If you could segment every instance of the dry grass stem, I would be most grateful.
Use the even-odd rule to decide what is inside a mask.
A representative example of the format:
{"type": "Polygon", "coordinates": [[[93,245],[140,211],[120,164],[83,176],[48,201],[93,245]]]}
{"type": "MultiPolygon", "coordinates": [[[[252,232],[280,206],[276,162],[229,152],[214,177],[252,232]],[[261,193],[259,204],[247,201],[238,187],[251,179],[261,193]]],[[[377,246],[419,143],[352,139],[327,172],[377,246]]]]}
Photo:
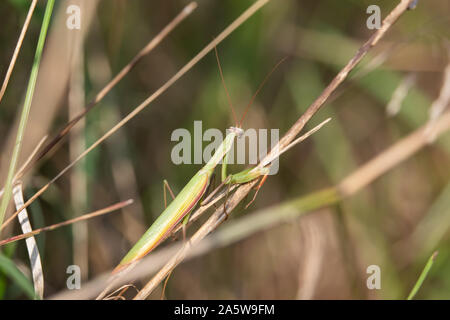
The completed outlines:
{"type": "Polygon", "coordinates": [[[23,26],[16,46],[8,68],[2,86],[0,90],[0,102],[1,102],[7,87],[18,56],[25,36],[29,26],[33,13],[37,3],[37,0],[33,0],[30,6],[23,26]]]}
{"type": "Polygon", "coordinates": [[[76,218],[72,219],[46,227],[40,228],[30,232],[8,238],[0,241],[0,246],[13,242],[27,238],[32,237],[42,232],[51,231],[64,226],[72,224],[77,222],[86,220],[115,211],[119,210],[123,208],[132,204],[134,200],[130,199],[129,200],[120,202],[102,209],[94,211],[94,212],[80,216],[76,218]]]}
{"type": "MultiPolygon", "coordinates": [[[[429,125],[426,125],[415,131],[395,144],[386,151],[372,159],[358,170],[341,181],[338,187],[340,194],[345,197],[353,194],[361,189],[362,187],[367,185],[383,174],[399,162],[407,159],[421,148],[428,143],[428,138],[426,132],[429,125]]],[[[450,127],[450,112],[447,112],[438,119],[434,125],[435,134],[438,136],[447,131],[450,127]]]]}

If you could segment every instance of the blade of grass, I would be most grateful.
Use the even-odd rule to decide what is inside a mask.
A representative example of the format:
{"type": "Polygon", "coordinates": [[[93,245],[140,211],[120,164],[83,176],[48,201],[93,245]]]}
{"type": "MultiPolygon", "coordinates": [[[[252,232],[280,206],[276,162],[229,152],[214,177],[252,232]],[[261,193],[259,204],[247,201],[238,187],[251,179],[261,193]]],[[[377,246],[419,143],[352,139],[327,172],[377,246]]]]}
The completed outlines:
{"type": "Polygon", "coordinates": [[[49,0],[47,3],[42,25],[37,46],[34,60],[29,81],[24,104],[20,120],[16,138],[16,142],[13,151],[9,167],[4,190],[5,190],[0,206],[0,227],[2,224],[11,196],[13,180],[24,134],[31,106],[42,54],[47,32],[53,9],[55,0],[49,0]]]}
{"type": "Polygon", "coordinates": [[[13,261],[8,258],[4,255],[0,253],[0,270],[4,273],[10,278],[20,287],[27,296],[34,299],[38,297],[35,295],[33,286],[26,276],[16,267],[13,261]]]}
{"type": "MultiPolygon", "coordinates": [[[[5,298],[6,293],[8,284],[8,276],[4,273],[0,273],[0,300],[4,300],[5,298]]],[[[17,247],[17,243],[13,243],[10,245],[8,245],[2,248],[2,253],[6,258],[11,259],[14,254],[17,247]]]]}
{"type": "Polygon", "coordinates": [[[438,253],[439,252],[435,251],[428,260],[424,268],[417,281],[407,298],[407,300],[412,300],[422,285],[428,274],[433,264],[438,253]]]}

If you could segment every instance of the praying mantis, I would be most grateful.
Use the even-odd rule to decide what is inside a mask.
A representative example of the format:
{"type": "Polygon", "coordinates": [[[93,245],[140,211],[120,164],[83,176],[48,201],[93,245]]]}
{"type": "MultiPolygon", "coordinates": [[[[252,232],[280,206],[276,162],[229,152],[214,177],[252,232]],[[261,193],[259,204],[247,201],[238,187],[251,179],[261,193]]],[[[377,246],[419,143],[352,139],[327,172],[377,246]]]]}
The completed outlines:
{"type": "MultiPolygon", "coordinates": [[[[159,244],[164,238],[187,214],[189,214],[205,193],[215,168],[219,163],[229,152],[233,144],[234,140],[242,135],[244,131],[238,127],[231,127],[224,140],[211,158],[191,179],[144,234],[122,260],[115,269],[114,273],[121,271],[129,265],[139,260],[147,254],[159,244]]],[[[248,182],[268,174],[270,169],[263,167],[229,176],[221,182],[225,184],[239,184],[248,182]]]]}
{"type": "Polygon", "coordinates": [[[318,130],[330,120],[330,118],[324,121],[277,153],[272,157],[262,162],[256,167],[244,170],[238,173],[229,175],[226,174],[226,158],[232,146],[235,139],[241,137],[245,131],[239,127],[230,127],[224,140],[215,153],[202,169],[197,172],[180,192],[132,248],[125,256],[114,270],[113,273],[117,273],[125,269],[130,265],[140,260],[158,245],[173,229],[185,216],[189,214],[205,193],[215,168],[221,160],[224,160],[222,166],[222,185],[242,184],[247,183],[259,178],[262,180],[257,187],[257,191],[264,182],[268,175],[270,170],[270,164],[274,159],[318,130]]]}
{"type": "Polygon", "coordinates": [[[222,169],[221,176],[222,182],[220,187],[224,185],[242,184],[261,179],[256,188],[257,192],[266,179],[269,173],[271,162],[292,147],[305,139],[320,128],[331,119],[327,119],[314,128],[292,142],[285,148],[274,153],[273,156],[267,157],[255,167],[247,169],[235,174],[227,175],[227,158],[235,140],[243,135],[244,131],[241,127],[242,123],[249,108],[252,104],[256,96],[268,78],[271,74],[283,60],[278,63],[266,77],[260,85],[250,101],[240,121],[238,122],[226,87],[218,55],[216,50],[216,57],[219,68],[221,78],[236,125],[227,130],[227,135],[208,162],[196,173],[155,221],[124,257],[113,271],[112,275],[118,275],[127,271],[162,242],[181,221],[185,218],[184,223],[187,221],[186,217],[189,218],[189,214],[205,194],[215,169],[218,164],[222,161],[222,169]]]}

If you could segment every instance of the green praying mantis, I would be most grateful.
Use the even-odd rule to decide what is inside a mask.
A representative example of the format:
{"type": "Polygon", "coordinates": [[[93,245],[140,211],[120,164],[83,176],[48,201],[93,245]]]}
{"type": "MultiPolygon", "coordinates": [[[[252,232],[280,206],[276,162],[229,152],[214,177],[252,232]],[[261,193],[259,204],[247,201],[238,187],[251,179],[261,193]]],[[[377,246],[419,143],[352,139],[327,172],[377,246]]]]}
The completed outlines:
{"type": "Polygon", "coordinates": [[[202,198],[205,194],[215,169],[218,164],[222,161],[222,166],[221,177],[222,183],[215,191],[224,185],[232,186],[231,185],[248,183],[257,179],[261,179],[256,188],[256,192],[253,199],[249,204],[254,200],[259,189],[266,179],[269,173],[271,163],[278,157],[292,147],[305,139],[320,128],[331,119],[327,119],[314,128],[292,142],[286,147],[281,150],[277,150],[267,157],[256,166],[231,175],[227,175],[227,159],[231,149],[235,140],[243,135],[244,131],[241,127],[242,123],[249,108],[252,104],[256,96],[264,84],[271,74],[283,60],[278,63],[266,77],[260,85],[247,106],[243,116],[238,123],[237,121],[224,79],[218,55],[216,50],[216,57],[222,82],[226,92],[229,104],[237,126],[230,127],[224,140],[216,150],[214,154],[210,159],[190,180],[173,200],[119,263],[112,273],[114,277],[127,271],[162,242],[184,218],[183,224],[187,221],[192,210],[202,198]]]}
{"type": "Polygon", "coordinates": [[[155,221],[121,261],[118,266],[114,269],[113,273],[117,273],[140,260],[157,246],[158,246],[182,219],[189,214],[203,196],[209,184],[210,180],[215,168],[221,160],[225,160],[222,166],[222,185],[242,184],[250,182],[256,179],[262,179],[257,187],[257,191],[261,187],[268,175],[270,170],[270,163],[275,159],[292,147],[302,141],[325,125],[331,118],[324,121],[277,153],[254,168],[247,169],[235,174],[226,175],[226,158],[232,146],[235,139],[240,137],[244,133],[243,129],[236,127],[230,127],[229,132],[226,137],[213,156],[191,179],[169,205],[155,221]]]}

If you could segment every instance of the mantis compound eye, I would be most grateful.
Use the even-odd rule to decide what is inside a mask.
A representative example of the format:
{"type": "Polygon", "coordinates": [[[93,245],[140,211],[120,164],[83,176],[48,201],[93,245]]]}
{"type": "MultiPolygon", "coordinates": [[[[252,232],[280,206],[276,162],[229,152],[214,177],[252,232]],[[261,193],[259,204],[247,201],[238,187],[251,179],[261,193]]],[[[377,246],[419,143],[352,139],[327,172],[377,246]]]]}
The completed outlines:
{"type": "Polygon", "coordinates": [[[415,0],[411,2],[408,7],[408,10],[412,10],[416,8],[417,5],[419,0],[415,0]]]}
{"type": "Polygon", "coordinates": [[[229,130],[234,133],[235,133],[237,137],[241,137],[244,133],[244,130],[242,128],[234,127],[230,127],[229,130]]]}

